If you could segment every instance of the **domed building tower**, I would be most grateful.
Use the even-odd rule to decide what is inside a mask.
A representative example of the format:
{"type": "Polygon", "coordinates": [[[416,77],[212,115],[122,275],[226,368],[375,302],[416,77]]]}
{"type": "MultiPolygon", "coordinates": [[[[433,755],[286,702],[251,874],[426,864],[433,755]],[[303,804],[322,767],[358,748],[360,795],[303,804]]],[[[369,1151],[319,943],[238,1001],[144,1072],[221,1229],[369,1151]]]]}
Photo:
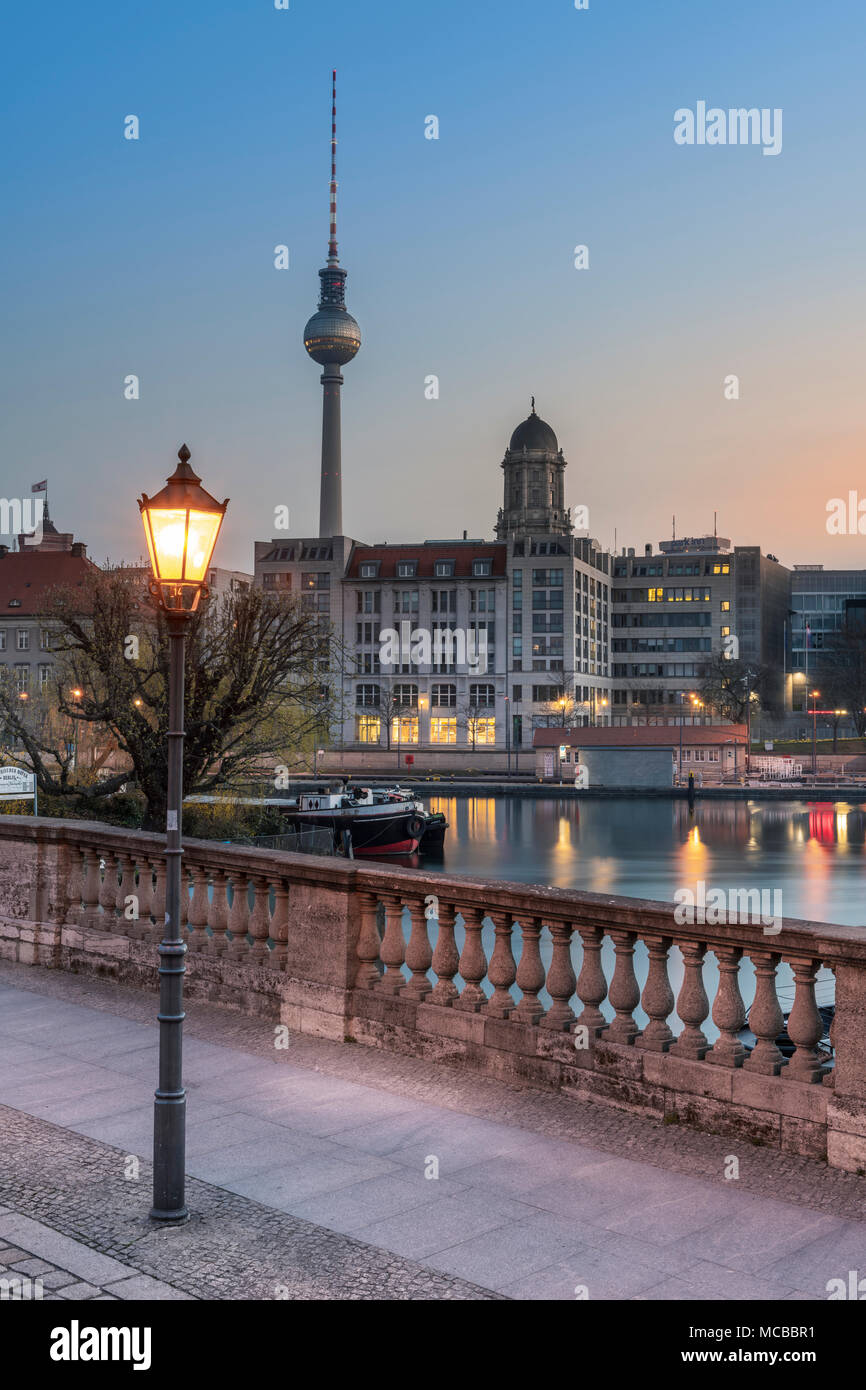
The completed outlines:
{"type": "Polygon", "coordinates": [[[345,307],[345,284],[348,273],[339,265],[337,244],[336,203],[337,193],[336,170],[336,70],[332,74],[332,116],[330,206],[330,235],[327,265],[319,271],[321,284],[318,310],[309,320],[304,331],[304,346],[310,357],[324,368],[320,381],[323,386],[323,413],[319,537],[342,535],[341,450],[341,390],[343,379],[340,368],[355,356],[361,345],[360,327],[345,307]]]}
{"type": "Polygon", "coordinates": [[[566,463],[553,429],[536,414],[533,396],[531,413],[513,432],[501,466],[504,473],[504,503],[499,512],[495,529],[497,538],[503,541],[519,534],[570,534],[574,528],[564,502],[564,472],[566,463]]]}

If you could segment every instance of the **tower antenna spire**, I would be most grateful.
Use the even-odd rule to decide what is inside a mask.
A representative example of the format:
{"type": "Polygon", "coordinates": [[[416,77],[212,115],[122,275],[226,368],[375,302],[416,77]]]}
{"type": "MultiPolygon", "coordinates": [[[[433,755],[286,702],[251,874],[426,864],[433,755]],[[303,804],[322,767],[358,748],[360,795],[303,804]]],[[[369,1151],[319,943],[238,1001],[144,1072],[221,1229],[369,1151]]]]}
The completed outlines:
{"type": "Polygon", "coordinates": [[[331,139],[331,169],[330,192],[330,229],[328,259],[329,264],[338,264],[337,234],[337,191],[336,168],[336,149],[337,145],[336,128],[336,70],[332,70],[332,116],[331,139]]]}

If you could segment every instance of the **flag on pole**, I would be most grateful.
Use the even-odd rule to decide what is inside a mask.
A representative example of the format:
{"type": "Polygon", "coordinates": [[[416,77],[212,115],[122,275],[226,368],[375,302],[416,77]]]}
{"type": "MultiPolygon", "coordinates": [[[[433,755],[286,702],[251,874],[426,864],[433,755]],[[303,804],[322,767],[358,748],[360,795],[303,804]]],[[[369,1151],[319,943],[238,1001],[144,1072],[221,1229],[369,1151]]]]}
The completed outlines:
{"type": "Polygon", "coordinates": [[[32,485],[31,490],[34,493],[42,491],[47,491],[47,480],[43,480],[32,485]]]}
{"type": "Polygon", "coordinates": [[[807,622],[805,626],[806,642],[806,647],[807,649],[811,648],[811,644],[812,634],[810,624],[807,622]]]}

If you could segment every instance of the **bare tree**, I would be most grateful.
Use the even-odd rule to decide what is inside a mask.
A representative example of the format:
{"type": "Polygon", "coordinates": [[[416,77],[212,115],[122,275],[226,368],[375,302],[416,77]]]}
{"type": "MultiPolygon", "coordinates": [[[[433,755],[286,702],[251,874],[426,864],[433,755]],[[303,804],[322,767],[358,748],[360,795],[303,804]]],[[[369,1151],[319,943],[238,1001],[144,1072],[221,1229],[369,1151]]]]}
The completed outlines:
{"type": "MultiPolygon", "coordinates": [[[[145,799],[144,828],[164,827],[167,795],[168,674],[169,648],[167,625],[127,570],[98,571],[76,591],[54,591],[48,614],[55,624],[57,657],[52,719],[36,718],[7,682],[0,687],[0,717],[16,750],[11,760],[35,771],[40,791],[67,796],[93,811],[124,784],[136,785],[145,799]],[[88,729],[114,750],[105,768],[86,780],[58,730],[70,724],[79,730],[88,729]]],[[[280,765],[298,765],[311,735],[315,738],[330,707],[326,676],[331,638],[316,616],[290,596],[273,596],[251,587],[211,601],[189,620],[186,650],[184,785],[186,794],[236,787],[280,765]]]]}

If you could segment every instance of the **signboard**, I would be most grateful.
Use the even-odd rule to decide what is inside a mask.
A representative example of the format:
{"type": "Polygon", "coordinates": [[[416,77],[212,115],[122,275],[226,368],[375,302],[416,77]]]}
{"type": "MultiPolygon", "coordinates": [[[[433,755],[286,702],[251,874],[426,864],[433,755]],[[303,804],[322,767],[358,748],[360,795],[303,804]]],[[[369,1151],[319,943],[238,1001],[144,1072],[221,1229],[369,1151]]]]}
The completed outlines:
{"type": "Polygon", "coordinates": [[[0,770],[0,800],[36,799],[35,775],[17,767],[3,766],[0,770]]]}

